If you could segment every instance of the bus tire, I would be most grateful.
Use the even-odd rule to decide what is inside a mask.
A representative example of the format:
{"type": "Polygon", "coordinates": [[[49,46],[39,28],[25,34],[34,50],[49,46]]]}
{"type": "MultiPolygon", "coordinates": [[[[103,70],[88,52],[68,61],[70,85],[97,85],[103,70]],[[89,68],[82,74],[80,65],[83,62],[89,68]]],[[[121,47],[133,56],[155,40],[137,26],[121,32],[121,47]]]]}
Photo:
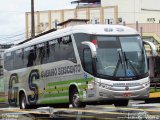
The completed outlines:
{"type": "Polygon", "coordinates": [[[19,102],[20,108],[21,109],[28,109],[29,108],[27,104],[26,97],[24,93],[20,94],[19,102]]]}
{"type": "Polygon", "coordinates": [[[114,105],[115,107],[128,106],[129,100],[118,100],[114,102],[114,105]]]}
{"type": "Polygon", "coordinates": [[[59,108],[69,108],[69,104],[67,103],[65,104],[54,104],[50,105],[50,107],[59,108]]]}
{"type": "Polygon", "coordinates": [[[152,100],[148,98],[148,99],[143,100],[145,101],[145,103],[149,103],[154,102],[152,100]]]}
{"type": "Polygon", "coordinates": [[[80,101],[80,96],[78,91],[77,88],[76,88],[72,89],[72,90],[70,94],[71,94],[70,97],[70,103],[71,103],[73,108],[83,108],[87,105],[86,104],[80,101]]]}

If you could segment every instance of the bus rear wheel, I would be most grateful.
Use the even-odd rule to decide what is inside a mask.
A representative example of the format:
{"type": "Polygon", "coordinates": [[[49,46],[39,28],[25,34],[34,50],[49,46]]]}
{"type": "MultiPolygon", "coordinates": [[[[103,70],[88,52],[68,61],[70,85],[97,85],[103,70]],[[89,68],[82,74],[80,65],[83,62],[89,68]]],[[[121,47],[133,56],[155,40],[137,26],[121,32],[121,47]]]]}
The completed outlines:
{"type": "Polygon", "coordinates": [[[28,107],[25,94],[23,92],[20,96],[19,105],[20,105],[20,109],[27,109],[28,107]]]}
{"type": "Polygon", "coordinates": [[[129,100],[116,100],[118,101],[114,101],[114,106],[117,107],[128,106],[129,100]]]}
{"type": "Polygon", "coordinates": [[[70,95],[71,93],[70,98],[70,103],[71,103],[73,108],[82,108],[86,106],[86,104],[80,101],[80,96],[78,91],[75,87],[71,92],[70,95]]]}

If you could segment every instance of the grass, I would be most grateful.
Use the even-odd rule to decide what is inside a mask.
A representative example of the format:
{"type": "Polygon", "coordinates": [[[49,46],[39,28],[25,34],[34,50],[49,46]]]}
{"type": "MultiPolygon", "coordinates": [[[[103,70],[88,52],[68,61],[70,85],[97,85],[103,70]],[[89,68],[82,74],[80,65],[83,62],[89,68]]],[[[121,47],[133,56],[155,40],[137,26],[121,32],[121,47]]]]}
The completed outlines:
{"type": "Polygon", "coordinates": [[[8,100],[5,98],[0,98],[0,102],[6,102],[8,100]]]}

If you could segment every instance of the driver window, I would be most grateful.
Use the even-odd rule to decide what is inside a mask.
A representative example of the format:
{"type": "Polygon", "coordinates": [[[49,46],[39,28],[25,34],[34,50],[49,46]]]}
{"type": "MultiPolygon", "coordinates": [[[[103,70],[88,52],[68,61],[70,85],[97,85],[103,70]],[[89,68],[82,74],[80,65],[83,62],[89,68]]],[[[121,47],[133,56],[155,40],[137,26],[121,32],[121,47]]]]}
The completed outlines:
{"type": "Polygon", "coordinates": [[[85,49],[83,50],[84,60],[84,67],[85,71],[91,74],[93,74],[93,70],[92,61],[92,57],[90,49],[85,49]]]}

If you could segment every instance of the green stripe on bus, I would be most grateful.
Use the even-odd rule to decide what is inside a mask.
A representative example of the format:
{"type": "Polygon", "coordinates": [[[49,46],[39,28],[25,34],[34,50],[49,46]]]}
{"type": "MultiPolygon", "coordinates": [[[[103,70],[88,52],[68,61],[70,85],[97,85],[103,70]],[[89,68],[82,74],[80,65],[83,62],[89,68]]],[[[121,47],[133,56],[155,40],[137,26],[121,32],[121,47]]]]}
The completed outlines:
{"type": "MultiPolygon", "coordinates": [[[[45,98],[49,98],[49,100],[42,100],[41,99],[40,104],[46,104],[59,103],[69,103],[69,93],[67,92],[63,93],[51,94],[47,94],[43,97],[45,98]],[[67,97],[65,98],[58,98],[63,96],[63,97],[67,97]]],[[[80,91],[80,99],[82,102],[83,98],[83,91],[80,91]]]]}
{"type": "Polygon", "coordinates": [[[69,103],[69,99],[62,98],[64,99],[59,99],[51,100],[53,99],[47,100],[43,100],[39,103],[41,104],[45,104],[58,103],[69,103]]]}
{"type": "Polygon", "coordinates": [[[48,88],[47,87],[46,92],[52,92],[63,91],[68,90],[68,86],[62,87],[57,86],[59,87],[57,88],[48,88]]]}
{"type": "MultiPolygon", "coordinates": [[[[69,90],[67,93],[66,91],[62,93],[59,93],[47,94],[44,95],[44,98],[55,97],[68,96],[69,96],[69,90]]],[[[83,91],[80,91],[80,96],[83,95],[83,91]]]]}
{"type": "Polygon", "coordinates": [[[73,82],[78,83],[88,82],[94,79],[92,78],[86,78],[88,79],[83,79],[71,80],[67,80],[58,82],[54,82],[48,83],[48,86],[52,86],[65,84],[69,84],[73,82]]]}
{"type": "MultiPolygon", "coordinates": [[[[46,92],[51,92],[64,91],[69,90],[69,86],[65,86],[61,87],[62,86],[56,86],[56,89],[55,87],[53,88],[48,88],[47,87],[46,92]]],[[[86,83],[85,85],[80,85],[78,86],[80,90],[82,89],[86,89],[87,87],[86,83]]]]}
{"type": "Polygon", "coordinates": [[[69,93],[67,92],[63,92],[65,93],[61,93],[51,94],[46,94],[45,93],[44,98],[55,97],[68,96],[69,96],[69,93]]]}
{"type": "Polygon", "coordinates": [[[88,87],[87,84],[85,85],[80,85],[79,88],[80,90],[85,89],[88,87]]]}

